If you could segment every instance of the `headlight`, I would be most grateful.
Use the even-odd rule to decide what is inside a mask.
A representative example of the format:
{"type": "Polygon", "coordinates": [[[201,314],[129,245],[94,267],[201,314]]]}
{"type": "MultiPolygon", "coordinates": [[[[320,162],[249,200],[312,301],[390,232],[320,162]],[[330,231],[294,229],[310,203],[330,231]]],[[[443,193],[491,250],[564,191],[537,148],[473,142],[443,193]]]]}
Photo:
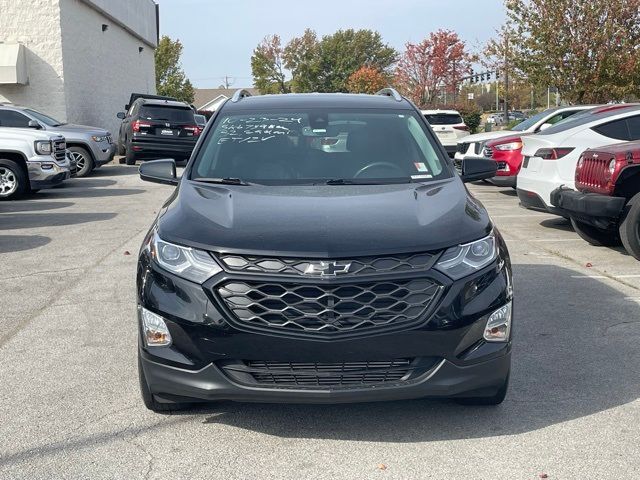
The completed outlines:
{"type": "Polygon", "coordinates": [[[108,136],[106,135],[102,136],[92,136],[92,138],[95,142],[99,142],[98,143],[106,141],[108,138],[108,136]]]}
{"type": "Polygon", "coordinates": [[[154,230],[149,245],[151,255],[158,264],[166,270],[188,280],[198,283],[202,283],[214,275],[222,271],[220,267],[208,252],[200,250],[173,244],[162,240],[154,230]]]}
{"type": "Polygon", "coordinates": [[[509,341],[512,312],[512,302],[510,302],[492,313],[489,317],[482,337],[487,341],[492,342],[505,342],[509,341]]]}
{"type": "Polygon", "coordinates": [[[436,265],[436,268],[455,280],[462,278],[474,272],[483,268],[492,262],[497,257],[497,246],[493,231],[490,235],[474,242],[453,247],[446,250],[436,265]]]}
{"type": "Polygon", "coordinates": [[[515,141],[517,142],[513,142],[495,145],[493,147],[494,149],[502,151],[510,151],[517,150],[521,149],[523,145],[521,141],[515,141]]]}
{"type": "Polygon", "coordinates": [[[42,155],[50,155],[52,152],[52,145],[50,141],[35,141],[35,150],[37,154],[42,155]]]}

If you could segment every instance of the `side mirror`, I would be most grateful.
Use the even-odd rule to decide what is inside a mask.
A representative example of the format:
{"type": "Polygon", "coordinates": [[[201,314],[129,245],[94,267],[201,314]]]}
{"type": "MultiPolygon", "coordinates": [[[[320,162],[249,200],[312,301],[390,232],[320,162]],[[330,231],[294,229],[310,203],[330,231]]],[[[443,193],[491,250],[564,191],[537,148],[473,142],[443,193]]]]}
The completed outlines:
{"type": "Polygon", "coordinates": [[[489,158],[475,157],[465,157],[461,162],[461,171],[460,175],[463,182],[469,182],[488,179],[497,175],[497,164],[495,160],[489,158]]]}
{"type": "Polygon", "coordinates": [[[124,119],[126,116],[125,112],[118,112],[116,116],[120,119],[124,119]]]}
{"type": "Polygon", "coordinates": [[[171,159],[162,159],[160,160],[148,161],[141,164],[139,170],[140,178],[145,181],[169,185],[176,185],[180,182],[177,177],[175,160],[171,159]]]}
{"type": "Polygon", "coordinates": [[[42,129],[42,125],[38,122],[35,120],[29,120],[28,125],[29,128],[38,129],[42,129]]]}
{"type": "Polygon", "coordinates": [[[553,125],[554,124],[548,123],[544,123],[539,127],[539,131],[541,131],[545,130],[553,125]]]}

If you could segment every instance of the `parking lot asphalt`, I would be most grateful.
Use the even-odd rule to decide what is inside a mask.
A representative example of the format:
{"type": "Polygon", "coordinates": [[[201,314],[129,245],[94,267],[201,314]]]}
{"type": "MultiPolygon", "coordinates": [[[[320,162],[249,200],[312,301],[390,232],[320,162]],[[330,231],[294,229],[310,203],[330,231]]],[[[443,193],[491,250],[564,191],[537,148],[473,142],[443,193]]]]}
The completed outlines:
{"type": "Polygon", "coordinates": [[[508,242],[514,266],[515,300],[514,354],[511,387],[505,403],[498,407],[465,407],[452,402],[427,400],[347,405],[269,405],[222,402],[178,414],[160,415],[146,411],[139,397],[136,367],[135,274],[137,252],[144,234],[172,187],[141,183],[135,167],[108,165],[89,178],[69,180],[63,187],[38,193],[29,199],[0,203],[0,479],[78,478],[95,479],[458,479],[628,479],[640,477],[640,383],[637,372],[640,366],[640,264],[621,249],[595,248],[582,241],[562,218],[520,209],[514,191],[481,184],[469,187],[485,205],[508,242]]]}

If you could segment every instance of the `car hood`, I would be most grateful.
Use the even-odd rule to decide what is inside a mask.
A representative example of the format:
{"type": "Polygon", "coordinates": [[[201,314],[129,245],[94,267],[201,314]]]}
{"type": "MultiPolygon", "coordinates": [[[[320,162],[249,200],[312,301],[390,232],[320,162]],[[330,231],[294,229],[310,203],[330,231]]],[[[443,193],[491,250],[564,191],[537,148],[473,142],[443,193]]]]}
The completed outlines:
{"type": "Polygon", "coordinates": [[[475,240],[487,234],[491,228],[490,220],[483,206],[471,196],[457,177],[448,180],[426,184],[349,186],[227,186],[199,184],[186,179],[158,217],[158,232],[161,238],[171,242],[214,251],[239,252],[254,254],[329,258],[438,250],[450,246],[475,240]]]}
{"type": "Polygon", "coordinates": [[[63,137],[59,132],[49,132],[41,130],[30,128],[0,127],[0,140],[7,139],[15,139],[32,141],[39,140],[52,140],[59,139],[63,137]]]}
{"type": "Polygon", "coordinates": [[[484,132],[466,136],[460,139],[458,143],[471,143],[482,142],[500,137],[512,135],[519,132],[514,132],[510,130],[502,130],[500,131],[484,132]]]}
{"type": "Polygon", "coordinates": [[[54,131],[58,131],[64,134],[72,134],[70,133],[85,134],[100,135],[104,136],[110,134],[107,130],[96,127],[90,126],[71,124],[66,124],[56,127],[52,127],[51,130],[54,131]]]}

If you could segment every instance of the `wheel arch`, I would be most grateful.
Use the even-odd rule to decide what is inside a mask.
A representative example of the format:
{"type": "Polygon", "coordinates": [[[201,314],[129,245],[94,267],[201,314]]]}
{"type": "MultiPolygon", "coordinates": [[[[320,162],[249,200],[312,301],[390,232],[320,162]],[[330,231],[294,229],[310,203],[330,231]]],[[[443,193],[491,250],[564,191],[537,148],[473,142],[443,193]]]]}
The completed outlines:
{"type": "Polygon", "coordinates": [[[625,197],[628,201],[640,192],[640,164],[635,164],[626,167],[622,170],[616,181],[614,192],[615,196],[625,197]]]}
{"type": "Polygon", "coordinates": [[[95,164],[96,160],[96,159],[92,150],[88,143],[82,142],[84,141],[70,140],[72,141],[67,140],[66,142],[66,146],[67,148],[72,147],[79,147],[85,149],[89,154],[94,164],[95,164]]]}
{"type": "Polygon", "coordinates": [[[13,150],[0,150],[0,159],[12,160],[16,162],[22,168],[25,175],[28,180],[29,178],[27,164],[27,160],[25,156],[22,152],[13,150]]]}

